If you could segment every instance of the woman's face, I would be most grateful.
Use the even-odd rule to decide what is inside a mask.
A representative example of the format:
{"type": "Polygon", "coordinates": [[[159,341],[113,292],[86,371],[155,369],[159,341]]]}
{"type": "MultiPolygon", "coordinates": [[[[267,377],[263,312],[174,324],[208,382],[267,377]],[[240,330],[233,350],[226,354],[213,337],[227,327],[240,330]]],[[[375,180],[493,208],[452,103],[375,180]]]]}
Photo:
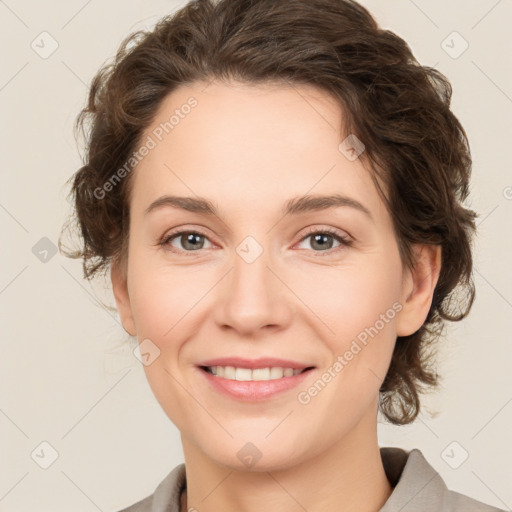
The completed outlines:
{"type": "Polygon", "coordinates": [[[241,468],[252,455],[259,470],[291,466],[345,442],[357,443],[375,435],[378,392],[387,371],[397,335],[412,334],[422,325],[430,305],[430,289],[414,285],[414,274],[402,268],[391,220],[366,169],[355,152],[340,144],[341,109],[331,98],[315,88],[304,86],[266,88],[239,84],[201,84],[180,87],[166,98],[142,140],[141,159],[133,174],[127,266],[120,272],[115,266],[111,277],[124,328],[140,340],[147,379],[159,403],[181,433],[183,442],[217,463],[241,468]],[[232,390],[237,379],[269,377],[265,372],[227,371],[224,377],[210,375],[199,367],[206,362],[227,357],[284,359],[290,367],[314,367],[296,377],[285,376],[268,382],[239,380],[243,395],[216,387],[221,378],[232,390]],[[205,200],[216,210],[181,208],[164,196],[205,200]],[[348,198],[336,204],[299,200],[303,196],[348,198]],[[295,383],[275,393],[275,387],[289,380],[295,383]]]}

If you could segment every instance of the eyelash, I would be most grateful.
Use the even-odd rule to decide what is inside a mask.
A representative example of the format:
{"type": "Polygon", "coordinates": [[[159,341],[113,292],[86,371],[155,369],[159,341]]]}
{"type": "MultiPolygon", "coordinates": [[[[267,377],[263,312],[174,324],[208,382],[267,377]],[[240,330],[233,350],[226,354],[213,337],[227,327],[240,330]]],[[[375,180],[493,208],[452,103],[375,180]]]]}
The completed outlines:
{"type": "MultiPolygon", "coordinates": [[[[311,228],[301,239],[298,243],[302,242],[309,237],[315,234],[326,234],[330,235],[342,245],[338,247],[321,251],[312,251],[319,257],[324,257],[324,255],[332,255],[332,253],[336,252],[352,246],[353,240],[341,235],[337,230],[326,228],[325,229],[311,228]]],[[[164,235],[163,239],[157,244],[164,247],[165,247],[174,239],[185,234],[193,234],[208,238],[206,234],[198,230],[180,230],[164,235]]],[[[169,251],[179,253],[184,253],[188,256],[193,256],[201,250],[193,251],[189,251],[178,249],[172,247],[169,251]]]]}

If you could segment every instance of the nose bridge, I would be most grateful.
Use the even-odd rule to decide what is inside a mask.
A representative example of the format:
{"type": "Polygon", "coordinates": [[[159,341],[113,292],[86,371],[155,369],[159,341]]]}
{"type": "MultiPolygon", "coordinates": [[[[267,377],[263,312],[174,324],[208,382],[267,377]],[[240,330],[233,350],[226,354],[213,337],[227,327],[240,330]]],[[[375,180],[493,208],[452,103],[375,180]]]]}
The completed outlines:
{"type": "Polygon", "coordinates": [[[270,295],[272,292],[271,273],[268,267],[272,265],[271,251],[268,242],[268,237],[264,239],[260,236],[247,235],[237,246],[235,250],[236,254],[234,257],[234,267],[231,279],[234,289],[230,290],[235,294],[243,294],[244,301],[251,300],[251,294],[256,300],[271,299],[270,295]]]}
{"type": "Polygon", "coordinates": [[[239,330],[247,331],[256,329],[268,325],[282,324],[284,320],[283,314],[286,310],[282,295],[282,283],[277,279],[272,270],[273,262],[272,252],[268,244],[269,237],[258,239],[254,236],[248,234],[235,248],[235,253],[233,257],[233,267],[227,280],[222,310],[222,317],[218,320],[223,324],[228,324],[239,330]]]}

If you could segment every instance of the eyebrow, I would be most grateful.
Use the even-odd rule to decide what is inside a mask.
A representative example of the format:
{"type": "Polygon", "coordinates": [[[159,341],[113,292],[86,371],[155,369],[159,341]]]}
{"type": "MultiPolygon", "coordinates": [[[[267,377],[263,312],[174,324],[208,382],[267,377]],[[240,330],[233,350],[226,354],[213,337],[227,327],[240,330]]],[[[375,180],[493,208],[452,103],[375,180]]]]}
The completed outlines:
{"type": "MultiPolygon", "coordinates": [[[[289,200],[283,205],[282,212],[283,216],[290,215],[297,215],[303,213],[321,211],[333,208],[342,207],[349,207],[357,210],[363,213],[373,221],[372,215],[368,208],[355,199],[339,194],[331,195],[309,195],[296,197],[289,200]]],[[[219,216],[218,208],[210,201],[201,197],[189,197],[164,195],[152,202],[145,210],[145,215],[162,207],[169,206],[204,215],[219,216]]]]}

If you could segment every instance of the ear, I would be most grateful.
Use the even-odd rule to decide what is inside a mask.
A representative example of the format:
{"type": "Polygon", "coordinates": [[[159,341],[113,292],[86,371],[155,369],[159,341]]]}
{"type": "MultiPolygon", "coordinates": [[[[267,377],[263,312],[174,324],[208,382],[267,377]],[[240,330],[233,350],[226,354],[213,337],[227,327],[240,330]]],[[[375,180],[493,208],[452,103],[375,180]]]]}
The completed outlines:
{"type": "Polygon", "coordinates": [[[397,316],[396,325],[398,336],[407,336],[415,333],[423,324],[428,314],[432,301],[434,292],[439,276],[441,268],[441,246],[428,244],[414,244],[413,249],[416,259],[416,263],[413,269],[406,269],[402,284],[402,292],[400,301],[402,308],[397,316]]]}
{"type": "Polygon", "coordinates": [[[117,260],[112,260],[111,269],[111,279],[113,291],[117,306],[121,319],[122,325],[126,332],[132,336],[136,336],[136,332],[134,320],[132,314],[127,283],[127,273],[124,265],[117,260]]]}

